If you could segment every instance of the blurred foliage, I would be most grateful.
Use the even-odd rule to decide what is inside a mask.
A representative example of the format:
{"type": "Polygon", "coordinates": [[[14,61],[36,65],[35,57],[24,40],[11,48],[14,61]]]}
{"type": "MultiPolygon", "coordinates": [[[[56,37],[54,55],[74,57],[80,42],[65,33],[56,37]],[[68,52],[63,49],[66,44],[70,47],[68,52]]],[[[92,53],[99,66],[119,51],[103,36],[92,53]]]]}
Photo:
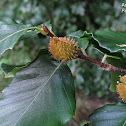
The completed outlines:
{"type": "MultiPolygon", "coordinates": [[[[111,98],[113,98],[109,96],[111,92],[110,92],[108,88],[109,88],[110,82],[110,73],[106,71],[103,71],[103,69],[99,68],[95,65],[89,62],[83,60],[79,61],[81,60],[74,60],[73,62],[69,62],[68,65],[71,66],[71,70],[75,78],[75,83],[77,87],[81,89],[84,93],[86,95],[91,95],[100,97],[104,97],[106,100],[111,98]]],[[[93,58],[98,59],[96,60],[101,60],[102,54],[98,54],[100,53],[96,50],[95,50],[91,47],[89,47],[87,51],[87,54],[93,58]]]]}
{"type": "Polygon", "coordinates": [[[111,27],[116,30],[126,31],[125,17],[125,13],[121,13],[121,4],[125,1],[123,0],[95,0],[77,0],[79,1],[73,0],[52,0],[48,1],[42,0],[21,0],[23,1],[18,0],[14,1],[15,0],[3,0],[1,1],[0,2],[0,10],[1,8],[0,15],[1,19],[7,20],[8,18],[12,18],[18,22],[19,23],[37,25],[48,20],[51,20],[54,28],[53,28],[55,33],[59,36],[61,35],[62,36],[71,32],[73,32],[79,29],[83,30],[87,30],[92,32],[100,28],[111,27]]]}
{"type": "MultiPolygon", "coordinates": [[[[51,20],[53,27],[54,33],[58,36],[64,36],[80,29],[82,30],[86,30],[89,32],[94,32],[99,29],[103,29],[109,27],[117,31],[121,31],[125,32],[126,30],[125,17],[126,19],[125,13],[121,13],[121,5],[123,0],[85,0],[48,0],[50,1],[42,0],[15,0],[17,1],[11,0],[0,0],[0,14],[1,20],[7,20],[11,17],[19,23],[29,24],[34,25],[38,25],[48,20],[51,20]]],[[[110,77],[109,72],[106,72],[94,65],[90,63],[84,61],[78,60],[69,63],[73,74],[75,78],[75,82],[77,87],[82,89],[86,95],[92,94],[101,97],[106,96],[106,98],[109,98],[110,92],[108,88],[110,83],[110,77]]],[[[1,63],[16,64],[22,64],[28,62],[35,57],[38,52],[40,48],[46,48],[48,43],[49,38],[47,38],[39,34],[39,35],[34,38],[28,39],[23,40],[15,46],[14,52],[8,51],[3,55],[1,63]]],[[[89,47],[86,51],[87,51],[88,55],[99,60],[101,60],[103,56],[96,50],[93,49],[93,47],[89,47]]],[[[0,85],[2,85],[2,81],[1,83],[0,85]]]]}

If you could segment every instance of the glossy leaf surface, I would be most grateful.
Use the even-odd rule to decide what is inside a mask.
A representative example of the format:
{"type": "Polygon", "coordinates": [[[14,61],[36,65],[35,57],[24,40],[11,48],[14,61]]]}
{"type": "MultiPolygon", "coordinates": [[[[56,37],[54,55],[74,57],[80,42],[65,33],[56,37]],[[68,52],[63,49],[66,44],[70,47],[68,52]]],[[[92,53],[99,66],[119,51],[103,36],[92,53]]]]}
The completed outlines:
{"type": "Polygon", "coordinates": [[[17,72],[13,80],[9,86],[3,90],[3,96],[1,100],[0,101],[0,124],[3,126],[56,126],[65,126],[72,116],[74,116],[75,106],[75,92],[72,74],[71,73],[69,69],[65,64],[60,64],[59,66],[59,63],[51,59],[47,53],[47,51],[43,50],[45,51],[41,51],[35,60],[25,68],[24,67],[21,71],[17,72]]]}
{"type": "Polygon", "coordinates": [[[117,103],[119,104],[106,105],[100,108],[96,109],[92,115],[90,117],[91,122],[92,120],[91,126],[126,126],[126,117],[125,119],[126,115],[126,110],[125,112],[126,108],[126,104],[124,103],[117,103]]]}

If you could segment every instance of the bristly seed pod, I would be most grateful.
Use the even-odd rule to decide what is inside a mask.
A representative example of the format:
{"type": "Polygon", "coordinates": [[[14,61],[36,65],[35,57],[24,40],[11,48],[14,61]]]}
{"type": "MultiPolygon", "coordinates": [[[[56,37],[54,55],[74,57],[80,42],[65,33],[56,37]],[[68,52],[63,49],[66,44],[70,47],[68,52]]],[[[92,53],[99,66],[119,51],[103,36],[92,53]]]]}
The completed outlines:
{"type": "Polygon", "coordinates": [[[126,75],[125,75],[121,77],[120,78],[121,83],[117,82],[117,86],[116,86],[118,94],[119,94],[119,96],[123,101],[124,102],[126,103],[126,75]]]}
{"type": "Polygon", "coordinates": [[[64,62],[68,60],[76,59],[76,57],[77,59],[76,54],[79,49],[77,45],[72,38],[70,41],[70,38],[62,37],[57,38],[59,37],[51,37],[50,40],[49,46],[49,50],[53,57],[57,60],[64,62]]]}
{"type": "Polygon", "coordinates": [[[122,76],[120,76],[120,81],[125,84],[126,84],[126,75],[122,76]]]}

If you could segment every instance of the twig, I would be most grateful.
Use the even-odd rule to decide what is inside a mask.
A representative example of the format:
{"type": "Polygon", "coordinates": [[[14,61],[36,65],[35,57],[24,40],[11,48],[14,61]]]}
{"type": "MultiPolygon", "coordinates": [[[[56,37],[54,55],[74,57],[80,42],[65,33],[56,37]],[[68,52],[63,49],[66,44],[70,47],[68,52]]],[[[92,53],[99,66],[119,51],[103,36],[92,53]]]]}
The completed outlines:
{"type": "MultiPolygon", "coordinates": [[[[105,68],[103,69],[107,71],[112,71],[117,72],[126,73],[126,69],[120,68],[113,66],[110,64],[106,64],[103,62],[101,62],[97,60],[87,56],[83,54],[81,50],[77,51],[77,57],[83,59],[84,59],[95,64],[99,67],[105,68]]],[[[45,33],[50,37],[54,37],[54,36],[45,25],[42,24],[42,27],[45,33]]],[[[106,59],[106,56],[105,57],[106,59]]]]}
{"type": "Polygon", "coordinates": [[[84,59],[95,64],[99,67],[101,67],[105,69],[106,71],[110,71],[119,72],[126,73],[126,69],[116,67],[109,64],[106,64],[99,61],[90,57],[86,56],[79,50],[77,53],[78,57],[79,58],[84,59]]]}

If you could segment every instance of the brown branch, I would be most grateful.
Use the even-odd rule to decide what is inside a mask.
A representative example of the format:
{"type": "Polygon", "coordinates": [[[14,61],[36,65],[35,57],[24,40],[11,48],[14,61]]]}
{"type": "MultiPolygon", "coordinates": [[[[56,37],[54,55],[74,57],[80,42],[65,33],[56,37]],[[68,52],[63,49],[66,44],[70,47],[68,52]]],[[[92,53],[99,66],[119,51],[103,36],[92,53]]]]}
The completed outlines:
{"type": "MultiPolygon", "coordinates": [[[[84,55],[81,51],[82,50],[77,51],[77,54],[78,58],[84,59],[95,64],[99,67],[105,68],[103,69],[107,71],[112,71],[117,72],[126,73],[126,69],[120,68],[113,66],[110,64],[106,64],[99,61],[90,57],[84,55]]],[[[45,25],[42,24],[42,27],[45,33],[50,37],[54,37],[54,36],[45,25]]]]}
{"type": "Polygon", "coordinates": [[[79,58],[84,59],[95,64],[99,67],[101,67],[108,71],[120,72],[125,73],[126,73],[126,69],[116,67],[109,64],[106,64],[99,61],[90,57],[86,56],[79,50],[77,53],[78,57],[79,58]]]}

